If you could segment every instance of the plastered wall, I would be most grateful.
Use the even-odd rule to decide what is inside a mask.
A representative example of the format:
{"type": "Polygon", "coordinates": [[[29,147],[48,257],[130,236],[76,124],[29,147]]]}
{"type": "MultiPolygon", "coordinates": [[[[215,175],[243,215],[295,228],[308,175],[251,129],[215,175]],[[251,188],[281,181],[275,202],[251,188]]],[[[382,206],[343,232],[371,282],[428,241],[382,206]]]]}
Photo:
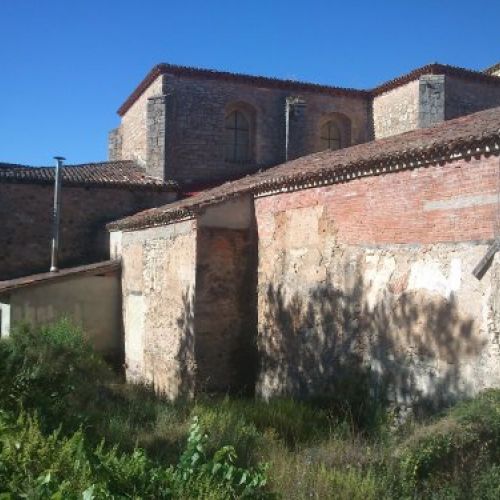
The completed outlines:
{"type": "Polygon", "coordinates": [[[196,234],[194,221],[186,221],[178,224],[132,232],[112,233],[111,243],[113,255],[122,257],[122,290],[126,373],[128,381],[152,384],[156,390],[173,399],[179,396],[192,394],[194,387],[194,294],[196,267],[196,234]]]}
{"type": "Polygon", "coordinates": [[[174,399],[180,396],[190,396],[196,391],[253,391],[255,379],[255,287],[256,265],[252,201],[250,197],[243,197],[222,207],[209,208],[195,220],[190,220],[144,230],[127,232],[114,231],[110,236],[111,257],[122,259],[122,282],[126,372],[128,381],[152,384],[156,390],[174,399]]]}
{"type": "Polygon", "coordinates": [[[194,219],[154,228],[111,235],[112,256],[121,254],[123,261],[123,284],[126,362],[129,380],[147,381],[173,398],[181,394],[192,394],[195,389],[228,390],[240,383],[242,360],[251,359],[253,346],[258,367],[254,381],[257,394],[266,398],[283,395],[303,396],[329,393],[341,377],[350,374],[367,375],[387,399],[406,408],[421,404],[438,405],[500,383],[500,258],[497,254],[480,281],[471,272],[484,255],[495,235],[499,155],[489,155],[354,180],[346,183],[252,198],[248,195],[207,208],[194,219]],[[245,336],[245,324],[256,327],[256,336],[245,336]]]}
{"type": "Polygon", "coordinates": [[[1,301],[10,304],[10,328],[25,322],[38,326],[55,322],[64,317],[68,318],[76,325],[80,326],[85,336],[96,350],[115,361],[120,360],[123,352],[122,334],[120,280],[119,273],[103,276],[78,276],[62,281],[21,288],[12,292],[8,297],[4,297],[1,301]]]}

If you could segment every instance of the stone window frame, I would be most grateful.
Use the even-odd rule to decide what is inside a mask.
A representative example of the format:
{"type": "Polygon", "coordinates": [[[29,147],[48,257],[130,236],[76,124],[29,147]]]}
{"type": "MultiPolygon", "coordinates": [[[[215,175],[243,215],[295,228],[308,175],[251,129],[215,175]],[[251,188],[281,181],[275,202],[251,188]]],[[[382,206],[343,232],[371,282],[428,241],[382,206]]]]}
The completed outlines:
{"type": "Polygon", "coordinates": [[[225,108],[223,130],[223,153],[225,162],[231,164],[245,164],[255,162],[255,153],[256,111],[250,104],[242,102],[232,103],[225,108]],[[243,131],[247,131],[247,154],[242,158],[238,158],[237,145],[238,130],[243,131]],[[239,114],[246,122],[246,128],[238,128],[237,117],[239,114]],[[227,125],[228,118],[235,114],[235,128],[228,128],[227,125]],[[234,131],[234,141],[229,142],[227,139],[228,134],[228,130],[234,131]],[[232,149],[232,154],[228,154],[228,148],[232,149]]]}

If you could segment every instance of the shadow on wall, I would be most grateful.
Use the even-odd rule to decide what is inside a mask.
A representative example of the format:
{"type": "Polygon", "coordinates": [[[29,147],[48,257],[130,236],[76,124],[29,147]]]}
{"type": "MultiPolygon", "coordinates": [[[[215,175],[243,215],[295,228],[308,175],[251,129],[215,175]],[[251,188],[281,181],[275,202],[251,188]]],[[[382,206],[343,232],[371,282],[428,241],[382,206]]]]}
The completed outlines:
{"type": "Polygon", "coordinates": [[[189,287],[182,293],[182,314],[177,320],[180,336],[179,348],[175,360],[178,367],[178,397],[183,398],[189,398],[194,395],[195,385],[194,342],[194,313],[193,294],[189,287]]]}
{"type": "MultiPolygon", "coordinates": [[[[257,367],[256,330],[253,325],[247,324],[251,321],[256,325],[255,309],[254,288],[250,287],[240,287],[241,297],[238,297],[238,301],[242,302],[246,301],[246,310],[239,311],[246,317],[239,328],[235,328],[233,332],[234,337],[231,343],[231,358],[227,360],[225,356],[210,358],[219,365],[212,368],[214,373],[223,370],[225,375],[224,382],[215,386],[210,377],[210,373],[201,373],[205,377],[200,377],[200,353],[196,351],[194,305],[193,295],[188,287],[182,294],[182,315],[176,320],[179,331],[179,347],[174,361],[177,367],[177,395],[182,399],[187,399],[191,397],[197,392],[223,392],[243,396],[254,396],[255,390],[257,367]]],[[[254,279],[245,272],[242,278],[254,279]]],[[[213,342],[225,341],[215,336],[213,342]]],[[[206,361],[203,361],[203,368],[207,368],[206,361]]]]}
{"type": "Polygon", "coordinates": [[[286,294],[282,286],[269,285],[261,302],[261,318],[258,341],[260,368],[257,392],[264,397],[287,395],[306,397],[317,395],[329,396],[360,380],[368,378],[371,389],[380,401],[404,408],[435,409],[467,394],[470,389],[461,374],[461,366],[480,354],[484,343],[475,337],[472,319],[461,316],[454,298],[447,300],[421,292],[386,293],[382,299],[370,307],[367,300],[367,288],[362,278],[357,277],[347,293],[335,288],[330,284],[315,287],[302,294],[286,294]]]}

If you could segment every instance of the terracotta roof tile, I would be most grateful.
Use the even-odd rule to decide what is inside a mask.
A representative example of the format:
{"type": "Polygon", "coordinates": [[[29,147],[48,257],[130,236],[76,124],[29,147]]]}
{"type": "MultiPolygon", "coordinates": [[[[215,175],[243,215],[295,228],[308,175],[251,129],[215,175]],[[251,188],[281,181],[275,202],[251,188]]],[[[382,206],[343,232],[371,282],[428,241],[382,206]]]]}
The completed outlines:
{"type": "Polygon", "coordinates": [[[172,74],[176,76],[187,77],[201,77],[206,79],[228,81],[251,84],[267,88],[271,88],[288,89],[299,92],[310,91],[338,95],[347,95],[370,96],[368,91],[349,88],[345,88],[300,81],[283,79],[220,71],[210,69],[182,66],[162,63],[153,67],[151,70],[116,112],[122,117],[132,105],[157,77],[163,74],[172,74]]]}
{"type": "Polygon", "coordinates": [[[147,210],[115,222],[108,224],[108,229],[115,230],[123,229],[128,230],[159,225],[191,216],[204,207],[229,199],[240,194],[265,192],[279,190],[285,186],[303,185],[317,181],[321,183],[344,182],[354,177],[355,172],[364,175],[375,175],[379,172],[368,170],[397,162],[404,163],[406,168],[412,168],[411,161],[432,161],[457,152],[493,143],[500,148],[500,107],[498,107],[445,122],[429,128],[420,129],[336,151],[326,151],[305,156],[257,174],[252,175],[233,182],[229,182],[189,198],[160,207],[147,210]],[[336,176],[337,180],[330,182],[331,176],[336,176]]]}
{"type": "Polygon", "coordinates": [[[485,72],[478,71],[436,63],[425,65],[410,72],[390,80],[370,90],[347,88],[300,81],[235,73],[161,63],[153,67],[132,93],[120,107],[117,112],[120,116],[124,115],[127,111],[157,77],[163,74],[171,74],[183,77],[195,77],[216,80],[239,82],[267,88],[276,88],[298,92],[315,92],[333,95],[344,95],[366,97],[377,95],[414,80],[425,74],[441,74],[457,76],[472,80],[500,84],[500,79],[485,72]]]}
{"type": "Polygon", "coordinates": [[[500,80],[498,77],[482,72],[454,66],[437,63],[432,63],[416,69],[410,72],[385,82],[379,85],[371,90],[372,95],[378,95],[415,80],[421,76],[429,74],[438,75],[454,76],[473,81],[477,81],[496,85],[500,85],[500,80]]]}
{"type": "MultiPolygon", "coordinates": [[[[64,165],[62,175],[62,185],[77,186],[84,186],[129,188],[159,190],[177,190],[177,184],[172,181],[165,182],[160,179],[146,175],[143,169],[133,161],[114,161],[76,165],[64,165]]],[[[50,184],[54,183],[55,167],[35,167],[16,164],[0,163],[0,182],[39,184],[50,184]]]]}

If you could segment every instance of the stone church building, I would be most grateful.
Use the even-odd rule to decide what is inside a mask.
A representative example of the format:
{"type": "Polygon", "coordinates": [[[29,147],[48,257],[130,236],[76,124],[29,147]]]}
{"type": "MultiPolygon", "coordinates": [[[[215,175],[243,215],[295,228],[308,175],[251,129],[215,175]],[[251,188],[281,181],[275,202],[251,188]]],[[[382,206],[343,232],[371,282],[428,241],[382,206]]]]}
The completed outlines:
{"type": "MultiPolygon", "coordinates": [[[[160,64],[153,69],[118,110],[122,123],[109,134],[109,165],[126,165],[135,172],[134,183],[151,187],[136,189],[130,179],[125,188],[132,194],[153,188],[168,200],[145,196],[146,209],[110,202],[126,212],[111,218],[107,212],[93,230],[109,229],[109,262],[86,265],[59,272],[0,281],[0,300],[10,324],[25,317],[34,321],[47,317],[46,308],[64,309],[49,289],[86,283],[65,308],[77,307],[84,325],[99,305],[89,305],[85,290],[99,294],[104,279],[111,283],[100,305],[113,301],[112,307],[100,307],[101,320],[112,308],[112,322],[124,337],[93,330],[92,341],[122,350],[128,380],[146,382],[173,399],[201,391],[249,391],[259,396],[328,394],[347,372],[367,373],[378,387],[387,387],[387,397],[404,404],[445,402],[500,383],[500,66],[481,72],[437,64],[425,66],[367,91],[160,64]],[[45,290],[42,312],[33,304],[34,290],[45,290]]],[[[0,190],[26,187],[3,179],[0,165],[0,190]]]]}
{"type": "Polygon", "coordinates": [[[148,174],[163,179],[174,180],[184,185],[206,186],[241,177],[285,162],[288,143],[288,160],[326,149],[339,149],[401,133],[500,105],[500,89],[498,77],[493,74],[483,73],[437,64],[425,66],[370,90],[358,90],[160,64],[154,67],[119,109],[122,124],[109,135],[109,160],[132,160],[143,166],[148,174]],[[301,105],[294,105],[294,99],[300,98],[301,105]],[[286,101],[291,109],[286,113],[286,101]]]}

